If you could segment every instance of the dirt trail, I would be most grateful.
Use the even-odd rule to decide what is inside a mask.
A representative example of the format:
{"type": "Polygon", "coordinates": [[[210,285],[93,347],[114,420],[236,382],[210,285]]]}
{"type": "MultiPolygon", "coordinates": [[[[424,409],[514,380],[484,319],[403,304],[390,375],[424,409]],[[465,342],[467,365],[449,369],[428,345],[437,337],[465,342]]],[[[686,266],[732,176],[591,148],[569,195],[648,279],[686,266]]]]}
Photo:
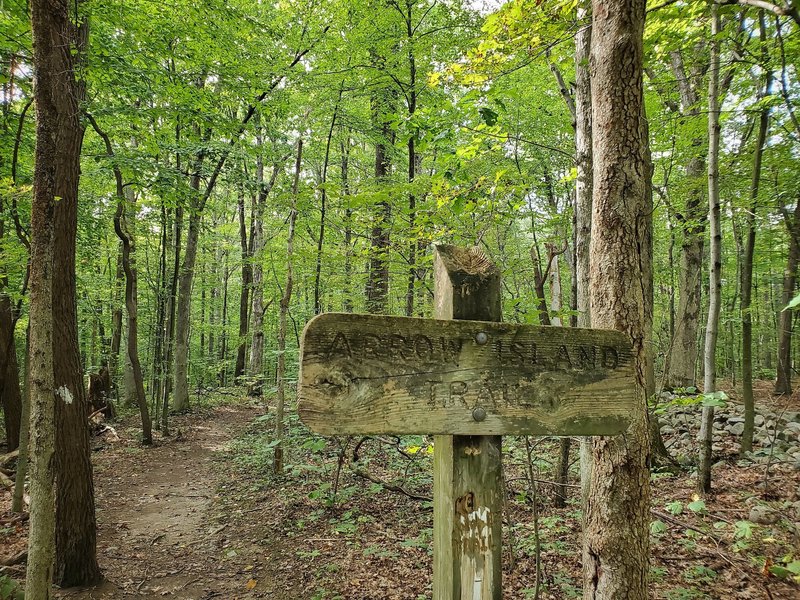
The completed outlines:
{"type": "Polygon", "coordinates": [[[95,588],[62,590],[57,597],[102,599],[123,598],[179,598],[188,599],[277,597],[265,576],[257,546],[243,548],[236,541],[234,521],[216,494],[225,477],[224,463],[219,463],[228,444],[259,413],[254,406],[238,405],[217,408],[211,416],[188,418],[174,424],[174,437],[159,441],[155,447],[143,449],[134,441],[135,430],[120,432],[121,440],[94,454],[98,525],[98,556],[106,581],[95,588]]]}

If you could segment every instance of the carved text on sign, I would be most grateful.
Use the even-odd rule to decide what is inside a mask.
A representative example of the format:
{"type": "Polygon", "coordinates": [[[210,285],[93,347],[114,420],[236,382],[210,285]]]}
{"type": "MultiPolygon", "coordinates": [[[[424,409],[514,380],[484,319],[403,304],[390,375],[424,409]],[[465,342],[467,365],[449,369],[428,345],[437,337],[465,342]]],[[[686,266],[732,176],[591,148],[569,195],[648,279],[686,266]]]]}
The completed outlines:
{"type": "Polygon", "coordinates": [[[311,320],[303,334],[298,408],[305,422],[321,433],[429,433],[502,434],[525,432],[574,435],[591,428],[591,434],[619,433],[625,429],[635,397],[631,348],[620,332],[467,321],[447,321],[365,315],[326,314],[311,320]]]}

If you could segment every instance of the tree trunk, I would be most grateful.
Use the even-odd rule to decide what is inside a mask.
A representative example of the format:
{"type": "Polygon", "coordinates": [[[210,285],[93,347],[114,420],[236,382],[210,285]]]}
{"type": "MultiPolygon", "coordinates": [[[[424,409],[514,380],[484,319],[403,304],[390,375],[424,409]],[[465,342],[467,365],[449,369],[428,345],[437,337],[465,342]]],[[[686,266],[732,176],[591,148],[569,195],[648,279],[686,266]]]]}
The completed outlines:
{"type": "MultiPolygon", "coordinates": [[[[64,80],[61,92],[64,120],[59,136],[56,161],[56,194],[59,198],[54,213],[53,330],[54,364],[54,382],[57,397],[56,408],[56,557],[53,582],[62,587],[85,585],[98,581],[102,576],[96,559],[96,523],[86,395],[78,342],[76,280],[75,268],[77,221],[77,196],[80,171],[80,152],[85,129],[79,119],[80,111],[79,104],[84,96],[83,84],[75,81],[72,66],[64,65],[64,80]]],[[[71,27],[77,50],[75,56],[82,57],[89,30],[85,24],[78,28],[71,27]]],[[[66,51],[62,44],[60,52],[66,51]]]]}
{"type": "MultiPolygon", "coordinates": [[[[686,166],[687,196],[684,213],[674,217],[681,224],[683,237],[680,252],[680,267],[678,281],[679,302],[668,364],[667,385],[672,388],[684,388],[696,385],[697,346],[702,290],[702,273],[705,209],[703,198],[703,177],[706,170],[703,155],[695,155],[690,158],[686,166]]],[[[687,76],[682,54],[678,50],[671,52],[671,68],[677,84],[680,99],[679,112],[690,123],[700,116],[700,95],[691,78],[687,76]]],[[[695,138],[692,142],[693,147],[702,148],[703,138],[695,138]]]]}
{"type": "MultiPolygon", "coordinates": [[[[716,392],[716,350],[721,302],[721,236],[719,182],[720,115],[719,88],[720,51],[718,38],[720,23],[717,7],[712,5],[711,34],[711,52],[709,72],[708,99],[709,103],[708,122],[708,196],[711,243],[709,261],[709,306],[705,339],[704,362],[704,394],[708,395],[716,392]]],[[[700,437],[700,458],[698,468],[698,489],[703,493],[709,493],[711,489],[711,474],[714,406],[704,405],[702,411],[700,437]]]]}
{"type": "Polygon", "coordinates": [[[317,245],[314,286],[314,314],[318,314],[322,313],[321,291],[320,287],[322,266],[323,258],[322,258],[325,234],[326,213],[327,203],[327,175],[330,158],[330,153],[332,138],[338,115],[339,105],[342,97],[344,80],[340,88],[336,106],[335,106],[327,136],[322,170],[321,183],[320,208],[320,219],[319,230],[317,240],[317,245]]]}
{"type": "MultiPolygon", "coordinates": [[[[417,198],[413,190],[408,195],[409,231],[412,239],[409,245],[409,266],[406,295],[406,316],[412,317],[414,313],[416,282],[418,276],[417,261],[418,250],[421,250],[419,236],[416,232],[417,198]]],[[[409,123],[413,123],[418,106],[417,81],[417,70],[414,39],[416,29],[413,22],[412,12],[414,5],[413,1],[407,0],[406,5],[407,12],[402,13],[405,21],[406,33],[407,60],[409,72],[409,82],[406,94],[408,101],[408,117],[409,123]]],[[[408,156],[407,167],[407,182],[411,185],[415,181],[418,164],[417,145],[417,130],[413,129],[410,134],[407,143],[408,156]]]]}
{"type": "Polygon", "coordinates": [[[22,407],[22,399],[19,382],[19,372],[16,354],[16,346],[14,336],[15,322],[12,304],[10,298],[1,291],[4,285],[0,284],[0,373],[4,373],[0,385],[0,404],[3,408],[7,448],[9,452],[19,447],[22,407]]]}
{"type": "Polygon", "coordinates": [[[247,345],[249,307],[249,295],[252,282],[252,233],[248,241],[245,213],[244,190],[239,191],[238,209],[239,215],[239,227],[242,261],[242,278],[239,309],[239,336],[234,376],[237,380],[244,375],[245,361],[247,345]]]}
{"type": "Polygon", "coordinates": [[[353,253],[352,230],[352,209],[350,205],[349,170],[349,162],[350,138],[348,133],[347,139],[341,144],[341,166],[342,194],[345,204],[344,257],[345,261],[344,268],[344,285],[342,305],[342,310],[348,313],[353,311],[352,288],[352,259],[353,253]]]}
{"type": "Polygon", "coordinates": [[[218,381],[221,386],[227,385],[227,354],[228,346],[227,323],[228,301],[228,288],[230,273],[228,262],[228,254],[226,250],[224,254],[223,267],[223,300],[221,318],[221,326],[220,345],[218,357],[220,364],[218,375],[218,381]]]}
{"type": "Polygon", "coordinates": [[[136,405],[138,405],[142,426],[142,442],[146,445],[152,444],[152,426],[144,389],[142,371],[138,353],[138,313],[137,290],[137,273],[131,255],[134,250],[132,237],[125,230],[125,226],[122,217],[124,210],[122,203],[125,199],[123,195],[119,200],[119,205],[115,219],[115,231],[123,243],[123,267],[125,271],[126,279],[125,300],[128,317],[127,346],[127,358],[131,368],[132,384],[136,405]]]}
{"type": "Polygon", "coordinates": [[[162,197],[160,211],[160,233],[159,270],[156,297],[156,320],[154,324],[155,343],[153,357],[151,396],[151,403],[156,430],[161,430],[160,413],[162,389],[165,365],[164,352],[166,344],[167,290],[167,256],[170,238],[168,234],[168,213],[165,201],[162,197]]]}
{"type": "Polygon", "coordinates": [[[30,449],[31,399],[29,380],[30,350],[30,322],[26,332],[25,360],[23,367],[23,387],[19,453],[17,461],[14,490],[13,490],[11,510],[15,513],[21,513],[25,512],[24,497],[25,481],[28,471],[30,449]]]}
{"type": "Polygon", "coordinates": [[[643,33],[645,9],[644,0],[594,0],[590,67],[592,100],[594,177],[590,289],[591,322],[594,327],[621,330],[630,337],[636,366],[638,403],[627,435],[592,439],[593,472],[586,504],[584,548],[584,598],[598,600],[647,599],[650,507],[649,478],[649,438],[647,413],[648,357],[652,319],[652,198],[649,192],[651,169],[644,113],[642,81],[643,33]]]}
{"type": "Polygon", "coordinates": [[[783,277],[780,312],[778,314],[778,343],[777,376],[775,387],[775,394],[792,394],[791,381],[792,377],[791,354],[792,330],[792,323],[795,311],[785,308],[795,295],[797,269],[800,262],[800,199],[798,199],[791,215],[784,208],[782,212],[789,237],[789,249],[786,266],[783,277]]]}
{"type": "MultiPolygon", "coordinates": [[[[379,314],[387,311],[389,283],[388,254],[390,242],[389,228],[391,216],[391,206],[388,200],[380,200],[376,204],[373,216],[373,224],[370,239],[370,249],[366,289],[365,292],[367,312],[379,314]]],[[[377,93],[371,98],[373,127],[377,130],[377,141],[375,145],[375,166],[374,170],[376,186],[385,186],[391,170],[390,149],[394,142],[394,134],[387,116],[390,111],[387,106],[389,92],[384,90],[383,94],[377,93]]],[[[373,62],[380,67],[385,61],[373,53],[373,62]]]]}
{"type": "Polygon", "coordinates": [[[260,396],[263,390],[264,370],[263,363],[264,341],[264,316],[268,303],[265,307],[264,300],[262,256],[264,245],[263,217],[266,206],[266,200],[281,171],[281,164],[275,164],[269,182],[265,184],[263,175],[263,163],[259,157],[258,168],[258,177],[259,191],[253,200],[254,224],[252,237],[254,262],[253,267],[253,280],[252,309],[251,313],[253,337],[251,348],[249,368],[249,375],[251,382],[248,388],[248,395],[253,396],[260,396]]]}
{"type": "Polygon", "coordinates": [[[277,344],[278,356],[276,374],[276,420],[275,439],[277,443],[274,450],[273,470],[277,474],[282,474],[284,465],[283,456],[284,417],[285,381],[285,355],[287,331],[287,321],[293,286],[293,249],[299,188],[299,182],[302,159],[303,139],[299,138],[297,145],[297,153],[293,186],[292,191],[292,201],[289,218],[289,226],[287,242],[287,276],[283,294],[280,302],[278,335],[277,344]]]}
{"type": "MultiPolygon", "coordinates": [[[[574,102],[575,106],[576,181],[575,186],[575,246],[577,327],[591,327],[589,306],[590,264],[590,246],[592,219],[593,167],[592,152],[592,106],[589,61],[592,31],[590,0],[581,0],[576,11],[581,28],[576,35],[575,60],[576,77],[574,102]]],[[[591,476],[591,438],[582,438],[580,444],[580,465],[582,498],[586,499],[591,476]]]]}
{"type": "MultiPolygon", "coordinates": [[[[132,254],[135,250],[134,241],[132,235],[126,226],[126,203],[130,202],[135,204],[135,197],[131,188],[125,188],[120,168],[115,164],[113,168],[116,186],[117,206],[114,218],[114,230],[122,245],[122,263],[125,276],[125,302],[128,315],[127,346],[127,361],[130,365],[131,387],[135,402],[139,409],[142,425],[142,442],[147,445],[152,444],[152,425],[144,390],[143,377],[138,351],[138,317],[137,272],[132,254]]],[[[89,121],[104,143],[108,157],[113,160],[115,155],[110,139],[107,134],[102,131],[94,118],[89,116],[89,121]]],[[[130,392],[126,389],[126,395],[130,392]]]]}
{"type": "MultiPolygon", "coordinates": [[[[73,78],[71,54],[68,47],[62,51],[63,40],[72,39],[67,3],[47,0],[32,0],[31,5],[31,18],[34,48],[35,95],[37,106],[34,188],[31,211],[30,332],[30,395],[32,428],[30,439],[30,521],[25,595],[30,599],[49,600],[53,575],[55,511],[54,477],[55,429],[54,400],[55,396],[53,330],[54,321],[52,285],[54,247],[53,216],[55,204],[58,149],[56,142],[59,132],[66,126],[62,102],[72,103],[75,113],[74,99],[61,93],[64,82],[59,78],[73,78]]],[[[75,82],[68,81],[70,89],[75,82]]]]}
{"type": "Polygon", "coordinates": [[[186,412],[189,408],[189,389],[188,370],[191,294],[202,214],[195,205],[190,212],[189,217],[186,243],[183,260],[179,273],[178,282],[178,293],[175,322],[175,372],[173,408],[175,412],[186,412]]]}
{"type": "Polygon", "coordinates": [[[53,225],[36,224],[49,237],[52,230],[52,254],[46,249],[39,249],[38,268],[49,270],[52,256],[52,283],[50,299],[45,301],[42,294],[50,284],[47,274],[39,273],[38,305],[32,315],[32,383],[34,402],[32,406],[32,473],[43,502],[38,502],[37,516],[48,528],[52,527],[51,468],[55,471],[56,493],[55,516],[55,564],[51,565],[51,534],[39,531],[30,537],[31,550],[37,554],[30,583],[39,590],[28,595],[33,598],[48,598],[49,594],[41,577],[51,574],[55,583],[64,587],[87,584],[99,580],[100,573],[96,560],[96,529],[86,401],[78,343],[75,279],[75,240],[77,225],[77,192],[79,176],[79,161],[84,129],[79,119],[84,90],[83,84],[75,80],[75,63],[82,59],[88,33],[85,21],[79,28],[71,22],[68,3],[58,0],[39,0],[32,5],[32,19],[35,41],[37,79],[36,94],[38,109],[36,179],[38,183],[35,203],[41,207],[36,216],[53,225]],[[56,452],[52,453],[51,412],[55,389],[56,452]],[[52,365],[52,375],[48,376],[43,370],[52,365]],[[54,195],[60,199],[53,207],[54,195]]]}
{"type": "Polygon", "coordinates": [[[114,306],[112,312],[112,327],[110,365],[111,376],[116,386],[119,376],[119,362],[122,334],[122,323],[123,303],[120,299],[120,290],[124,289],[124,272],[122,264],[121,248],[117,256],[113,296],[114,306]]]}
{"type": "MultiPolygon", "coordinates": [[[[747,232],[741,274],[742,343],[742,398],[744,406],[744,430],[742,434],[740,452],[752,450],[755,410],[753,394],[752,341],[752,313],[751,309],[753,280],[753,263],[756,235],[756,219],[763,152],[769,125],[770,109],[769,105],[763,105],[760,111],[758,132],[753,157],[753,168],[750,194],[751,204],[746,216],[747,232]]],[[[762,8],[759,12],[759,27],[762,50],[761,68],[765,76],[762,98],[771,93],[772,75],[769,64],[769,57],[766,45],[766,19],[762,8]]]]}
{"type": "Polygon", "coordinates": [[[166,338],[166,348],[164,364],[164,381],[162,389],[162,434],[165,436],[169,435],[169,399],[172,392],[173,384],[172,370],[174,351],[175,327],[179,272],[182,241],[183,217],[183,210],[182,206],[177,206],[175,211],[174,228],[174,250],[173,263],[171,269],[170,295],[168,301],[168,314],[166,338]]]}

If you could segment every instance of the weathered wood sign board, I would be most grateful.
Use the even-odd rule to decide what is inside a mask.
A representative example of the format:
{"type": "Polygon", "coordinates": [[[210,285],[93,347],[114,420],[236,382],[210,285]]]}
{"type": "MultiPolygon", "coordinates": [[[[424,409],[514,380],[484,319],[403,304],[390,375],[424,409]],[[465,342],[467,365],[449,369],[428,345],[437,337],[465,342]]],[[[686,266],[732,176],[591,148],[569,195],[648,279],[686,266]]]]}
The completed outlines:
{"type": "Polygon", "coordinates": [[[299,392],[299,415],[310,428],[321,434],[570,435],[613,435],[626,431],[637,399],[630,342],[624,334],[616,331],[506,324],[493,322],[422,319],[371,315],[327,313],[310,320],[302,335],[299,392]]]}

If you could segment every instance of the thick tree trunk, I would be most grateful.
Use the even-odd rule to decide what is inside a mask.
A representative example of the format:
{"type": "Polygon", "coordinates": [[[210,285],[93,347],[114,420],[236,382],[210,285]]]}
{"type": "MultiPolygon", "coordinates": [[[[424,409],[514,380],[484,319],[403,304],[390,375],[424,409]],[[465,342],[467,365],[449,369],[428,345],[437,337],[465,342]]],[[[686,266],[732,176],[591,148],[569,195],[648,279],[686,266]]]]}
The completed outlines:
{"type": "MultiPolygon", "coordinates": [[[[675,322],[675,332],[669,359],[669,372],[667,378],[667,385],[672,388],[683,388],[696,386],[696,367],[698,352],[698,327],[700,320],[702,288],[703,228],[697,224],[698,212],[702,212],[702,198],[694,198],[687,202],[687,222],[683,228],[683,239],[680,250],[678,277],[678,290],[679,298],[675,322]]],[[[694,160],[689,166],[698,164],[694,160]]],[[[704,164],[699,163],[701,170],[704,164]]]]}
{"type": "MultiPolygon", "coordinates": [[[[90,460],[89,426],[86,418],[88,407],[78,344],[75,254],[76,253],[77,195],[80,174],[80,152],[85,128],[79,120],[79,105],[84,95],[83,85],[74,80],[73,58],[65,58],[59,75],[63,78],[60,83],[59,96],[62,123],[58,134],[59,146],[56,149],[55,168],[56,168],[55,195],[59,197],[54,211],[53,346],[54,382],[56,393],[56,559],[55,558],[54,582],[63,587],[92,584],[102,577],[96,560],[96,534],[92,465],[90,460]]],[[[70,48],[77,49],[75,56],[80,57],[85,50],[88,28],[85,24],[79,28],[69,25],[70,37],[63,38],[58,51],[63,54],[70,54],[70,48]],[[63,39],[72,39],[76,45],[72,46],[63,43],[63,39]]]]}
{"type": "Polygon", "coordinates": [[[590,67],[592,100],[594,180],[590,288],[591,322],[594,327],[621,330],[632,340],[637,376],[636,386],[639,400],[627,435],[592,440],[593,470],[586,505],[583,561],[585,598],[596,600],[647,599],[650,507],[649,478],[649,440],[647,406],[650,331],[652,320],[652,198],[649,193],[651,171],[643,103],[642,70],[645,5],[644,0],[594,0],[590,67]]]}
{"type": "MultiPolygon", "coordinates": [[[[719,173],[720,124],[719,83],[720,54],[718,36],[720,29],[720,22],[717,7],[713,5],[711,28],[711,50],[708,93],[709,99],[708,128],[708,198],[711,241],[709,261],[709,306],[705,339],[704,364],[704,394],[716,393],[716,351],[721,303],[721,240],[719,173]]],[[[711,489],[711,474],[714,406],[704,406],[702,410],[700,437],[700,458],[698,468],[698,489],[703,493],[709,493],[711,489]]]]}
{"type": "MultiPolygon", "coordinates": [[[[70,45],[64,46],[63,41],[72,39],[67,1],[33,0],[31,4],[31,17],[34,46],[35,97],[37,104],[37,142],[35,154],[34,189],[31,211],[30,329],[30,396],[32,429],[30,439],[30,521],[25,595],[36,600],[49,600],[55,551],[54,532],[55,523],[54,462],[55,447],[53,315],[52,279],[53,275],[53,216],[55,204],[58,149],[56,142],[65,120],[62,104],[65,100],[63,90],[74,86],[70,45]],[[59,80],[68,77],[70,81],[59,80]]],[[[73,99],[67,95],[66,101],[78,113],[73,99]]]]}

